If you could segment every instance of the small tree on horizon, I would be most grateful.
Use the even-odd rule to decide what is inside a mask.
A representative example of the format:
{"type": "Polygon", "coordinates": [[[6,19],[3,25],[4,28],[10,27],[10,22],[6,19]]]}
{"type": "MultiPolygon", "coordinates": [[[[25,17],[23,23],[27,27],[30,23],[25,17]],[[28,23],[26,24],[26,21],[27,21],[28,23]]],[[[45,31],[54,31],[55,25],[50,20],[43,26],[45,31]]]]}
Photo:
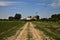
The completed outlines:
{"type": "Polygon", "coordinates": [[[21,19],[21,14],[18,14],[16,13],[14,18],[18,20],[21,19]]]}
{"type": "Polygon", "coordinates": [[[14,18],[15,17],[9,16],[9,20],[13,20],[14,18]]]}
{"type": "Polygon", "coordinates": [[[39,19],[39,15],[36,15],[35,17],[38,21],[39,19]]]}

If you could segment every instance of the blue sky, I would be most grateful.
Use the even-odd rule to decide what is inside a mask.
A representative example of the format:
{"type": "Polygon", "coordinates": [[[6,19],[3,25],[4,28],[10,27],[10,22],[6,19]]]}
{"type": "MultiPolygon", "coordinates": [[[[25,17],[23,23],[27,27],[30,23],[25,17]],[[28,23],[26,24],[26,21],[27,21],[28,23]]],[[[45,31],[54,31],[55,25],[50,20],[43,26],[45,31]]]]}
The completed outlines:
{"type": "Polygon", "coordinates": [[[36,12],[39,12],[37,14],[42,18],[49,18],[52,14],[56,14],[60,13],[60,0],[0,0],[0,18],[4,19],[10,17],[8,16],[13,16],[17,13],[18,13],[22,14],[22,18],[24,18],[31,15],[32,16],[36,15],[36,12]]]}

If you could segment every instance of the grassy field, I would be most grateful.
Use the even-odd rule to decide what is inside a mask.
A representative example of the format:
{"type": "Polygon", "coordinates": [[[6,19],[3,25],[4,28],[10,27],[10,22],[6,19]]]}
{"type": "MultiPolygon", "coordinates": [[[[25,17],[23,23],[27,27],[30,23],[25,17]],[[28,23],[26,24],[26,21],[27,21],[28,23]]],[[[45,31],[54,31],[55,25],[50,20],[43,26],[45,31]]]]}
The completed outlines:
{"type": "MultiPolygon", "coordinates": [[[[31,22],[33,23],[37,26],[34,28],[36,28],[42,31],[47,35],[57,40],[60,40],[60,22],[44,22],[36,21],[31,22]]],[[[5,38],[9,37],[15,34],[17,30],[23,26],[26,22],[24,21],[0,21],[0,40],[5,40],[5,38]]],[[[29,35],[28,34],[28,36],[29,36],[29,35]]]]}
{"type": "Polygon", "coordinates": [[[46,35],[50,36],[55,39],[58,40],[60,40],[60,22],[44,22],[36,21],[38,22],[34,21],[33,23],[35,24],[37,29],[42,30],[46,35]]]}
{"type": "Polygon", "coordinates": [[[6,40],[4,39],[15,34],[17,30],[23,26],[26,22],[22,21],[0,21],[0,40],[6,40]]]}

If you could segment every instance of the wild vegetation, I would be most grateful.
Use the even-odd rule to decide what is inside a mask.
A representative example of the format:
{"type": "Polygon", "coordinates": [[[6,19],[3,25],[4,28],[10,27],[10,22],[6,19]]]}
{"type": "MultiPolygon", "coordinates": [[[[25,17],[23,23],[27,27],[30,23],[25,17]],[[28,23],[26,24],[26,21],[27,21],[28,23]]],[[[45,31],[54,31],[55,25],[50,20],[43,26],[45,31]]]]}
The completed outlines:
{"type": "Polygon", "coordinates": [[[18,29],[22,27],[25,23],[24,21],[0,21],[0,40],[6,40],[4,39],[15,34],[18,29]]]}
{"type": "Polygon", "coordinates": [[[45,22],[38,21],[36,21],[32,23],[36,24],[36,28],[43,31],[45,34],[55,39],[56,40],[60,40],[60,22],[49,22],[43,21],[45,22]]]}

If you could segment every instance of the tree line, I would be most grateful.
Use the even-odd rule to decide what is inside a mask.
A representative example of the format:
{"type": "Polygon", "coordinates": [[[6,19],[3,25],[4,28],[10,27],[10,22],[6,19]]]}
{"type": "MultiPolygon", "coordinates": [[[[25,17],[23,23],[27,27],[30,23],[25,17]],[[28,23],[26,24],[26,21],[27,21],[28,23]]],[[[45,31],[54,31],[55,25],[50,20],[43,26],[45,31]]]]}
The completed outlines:
{"type": "Polygon", "coordinates": [[[12,21],[17,20],[21,20],[22,16],[21,14],[16,13],[14,17],[13,16],[9,16],[8,19],[0,19],[0,21],[12,21]]]}
{"type": "Polygon", "coordinates": [[[60,21],[60,14],[53,14],[53,16],[52,14],[50,18],[43,18],[40,20],[45,21],[60,21]]]}
{"type": "Polygon", "coordinates": [[[20,15],[22,14],[18,14],[16,13],[14,17],[10,16],[9,15],[9,20],[20,20],[22,16],[20,15]]]}
{"type": "MultiPolygon", "coordinates": [[[[38,19],[36,21],[60,21],[60,14],[52,14],[50,18],[41,18],[41,20],[39,15],[34,16],[38,19]]],[[[7,21],[12,20],[21,20],[22,16],[21,14],[16,13],[14,17],[13,16],[9,16],[8,19],[0,19],[0,21],[2,21],[9,20],[7,21]]],[[[34,21],[36,20],[32,20],[34,21]]],[[[23,20],[24,20],[24,19],[23,18],[23,20]]]]}

